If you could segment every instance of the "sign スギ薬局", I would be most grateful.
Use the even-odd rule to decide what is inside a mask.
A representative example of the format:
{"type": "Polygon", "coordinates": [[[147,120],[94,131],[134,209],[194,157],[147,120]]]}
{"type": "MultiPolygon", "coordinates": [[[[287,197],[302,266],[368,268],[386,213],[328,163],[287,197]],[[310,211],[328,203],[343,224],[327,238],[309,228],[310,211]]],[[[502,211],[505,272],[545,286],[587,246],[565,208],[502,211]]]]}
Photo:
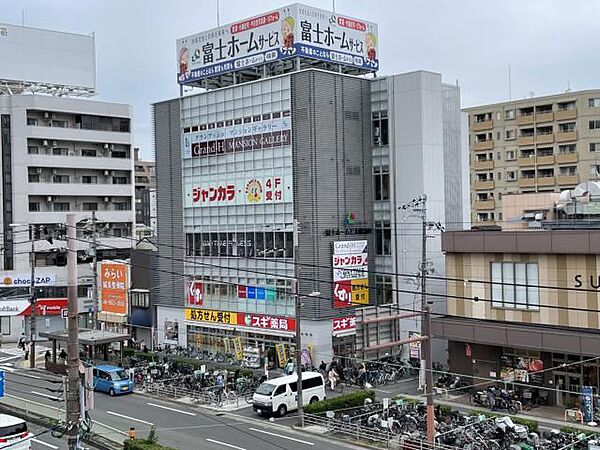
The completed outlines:
{"type": "Polygon", "coordinates": [[[342,241],[334,242],[333,247],[332,265],[333,269],[333,306],[337,308],[369,304],[368,281],[368,263],[367,240],[359,240],[357,241],[342,241]]]}
{"type": "Polygon", "coordinates": [[[377,71],[379,67],[378,52],[378,29],[377,24],[298,4],[293,4],[254,17],[182,38],[177,41],[177,53],[178,83],[185,84],[263,64],[294,57],[309,58],[357,68],[367,71],[377,71]]]}
{"type": "Polygon", "coordinates": [[[271,316],[262,314],[246,313],[227,311],[192,308],[188,308],[185,312],[186,320],[196,322],[200,322],[227,325],[233,325],[262,330],[289,332],[295,332],[295,319],[281,316],[271,316]]]}
{"type": "Polygon", "coordinates": [[[185,207],[201,207],[231,205],[246,205],[291,202],[293,197],[291,177],[285,177],[278,175],[268,177],[236,178],[229,180],[225,180],[208,177],[206,181],[199,185],[191,184],[186,186],[185,207]]]}

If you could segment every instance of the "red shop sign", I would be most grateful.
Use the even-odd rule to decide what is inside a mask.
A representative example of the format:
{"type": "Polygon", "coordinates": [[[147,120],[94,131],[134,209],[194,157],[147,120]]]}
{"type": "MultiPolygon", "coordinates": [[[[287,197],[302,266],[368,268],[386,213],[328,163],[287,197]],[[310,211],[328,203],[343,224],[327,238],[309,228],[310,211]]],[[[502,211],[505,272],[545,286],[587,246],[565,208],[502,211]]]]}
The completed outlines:
{"type": "Polygon", "coordinates": [[[356,316],[349,316],[347,317],[336,318],[332,319],[332,332],[338,332],[352,330],[356,330],[356,316]]]}
{"type": "MultiPolygon", "coordinates": [[[[41,316],[60,315],[62,309],[67,308],[68,302],[67,298],[46,298],[44,299],[36,299],[36,315],[41,316]]],[[[31,305],[26,306],[28,307],[19,315],[27,316],[31,316],[31,305]]]]}
{"type": "Polygon", "coordinates": [[[295,319],[285,317],[254,314],[242,313],[238,313],[237,324],[253,328],[277,331],[295,331],[295,319]]]}
{"type": "Polygon", "coordinates": [[[190,281],[188,284],[188,305],[203,305],[203,283],[199,281],[190,281]]]}

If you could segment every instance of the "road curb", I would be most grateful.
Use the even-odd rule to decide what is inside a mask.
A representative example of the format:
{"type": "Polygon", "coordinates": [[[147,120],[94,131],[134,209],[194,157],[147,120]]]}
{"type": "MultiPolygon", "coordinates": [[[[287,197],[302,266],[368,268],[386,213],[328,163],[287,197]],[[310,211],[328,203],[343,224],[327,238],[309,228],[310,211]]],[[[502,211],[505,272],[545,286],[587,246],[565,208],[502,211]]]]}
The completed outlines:
{"type": "MultiPolygon", "coordinates": [[[[22,419],[47,428],[50,428],[56,425],[56,420],[32,411],[27,411],[17,407],[0,403],[0,412],[16,416],[22,419]]],[[[90,437],[84,439],[84,442],[94,446],[99,450],[118,450],[122,449],[122,444],[107,439],[92,433],[90,437]]]]}

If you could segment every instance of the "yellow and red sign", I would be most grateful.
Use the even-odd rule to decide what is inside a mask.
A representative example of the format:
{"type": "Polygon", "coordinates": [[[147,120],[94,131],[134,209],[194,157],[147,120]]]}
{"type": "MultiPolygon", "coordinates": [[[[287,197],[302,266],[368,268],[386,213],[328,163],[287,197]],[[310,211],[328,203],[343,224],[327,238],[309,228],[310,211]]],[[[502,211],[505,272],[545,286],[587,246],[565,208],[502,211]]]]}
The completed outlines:
{"type": "Polygon", "coordinates": [[[127,297],[128,291],[128,283],[129,273],[127,264],[104,261],[99,264],[99,276],[100,280],[99,293],[101,306],[101,310],[105,312],[126,315],[128,311],[128,301],[127,297]]]}
{"type": "Polygon", "coordinates": [[[185,314],[186,320],[194,321],[230,325],[236,325],[238,316],[236,312],[202,309],[192,309],[190,308],[185,310],[185,314]]]}

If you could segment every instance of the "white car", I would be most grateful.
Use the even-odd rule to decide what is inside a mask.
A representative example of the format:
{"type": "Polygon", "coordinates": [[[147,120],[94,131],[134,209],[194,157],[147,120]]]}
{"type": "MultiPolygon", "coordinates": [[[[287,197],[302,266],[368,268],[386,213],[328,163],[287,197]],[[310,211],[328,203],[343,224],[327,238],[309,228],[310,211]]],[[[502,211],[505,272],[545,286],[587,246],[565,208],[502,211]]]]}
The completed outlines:
{"type": "Polygon", "coordinates": [[[33,436],[28,430],[27,423],[20,418],[5,414],[0,414],[0,449],[21,450],[31,450],[31,440],[33,436]]]}

